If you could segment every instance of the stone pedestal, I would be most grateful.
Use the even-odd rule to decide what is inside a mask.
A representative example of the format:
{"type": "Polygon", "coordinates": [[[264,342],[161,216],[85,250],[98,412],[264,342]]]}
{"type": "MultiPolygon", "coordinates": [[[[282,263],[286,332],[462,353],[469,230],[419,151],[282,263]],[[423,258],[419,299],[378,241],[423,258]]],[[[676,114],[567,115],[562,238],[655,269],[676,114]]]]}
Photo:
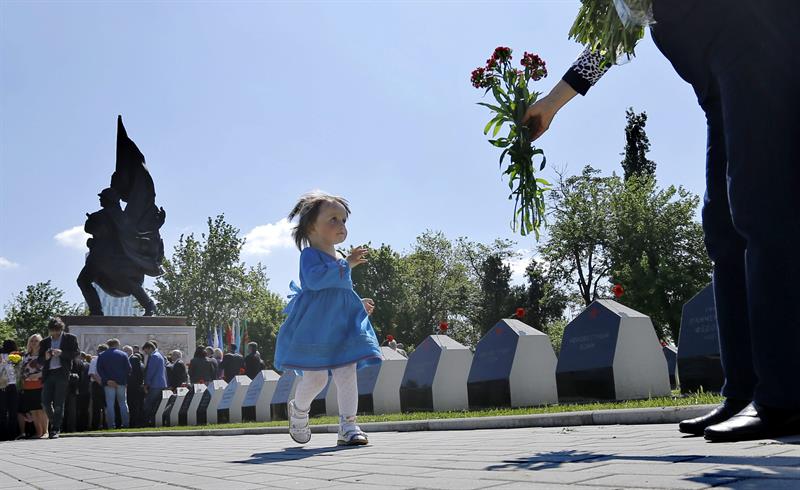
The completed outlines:
{"type": "Polygon", "coordinates": [[[185,317],[141,317],[131,316],[127,317],[109,316],[64,316],[62,318],[71,333],[77,337],[80,350],[94,355],[98,344],[105,343],[108,339],[115,338],[120,340],[121,345],[137,345],[142,346],[147,340],[156,340],[161,353],[167,353],[173,350],[179,350],[184,353],[185,357],[193,352],[196,344],[195,327],[187,325],[185,317]]]}
{"type": "Polygon", "coordinates": [[[682,393],[698,392],[701,388],[705,391],[719,392],[724,382],[724,377],[721,364],[716,312],[712,285],[708,285],[683,306],[677,354],[677,366],[681,389],[682,393]]]}
{"type": "Polygon", "coordinates": [[[242,403],[251,383],[251,379],[245,375],[236,375],[227,386],[220,402],[217,408],[217,423],[238,423],[242,421],[242,403]]]}
{"type": "Polygon", "coordinates": [[[399,392],[408,359],[389,347],[384,346],[380,348],[384,357],[381,364],[368,366],[358,371],[357,375],[359,395],[358,409],[359,413],[374,414],[399,413],[401,409],[399,392]]]}
{"type": "Polygon", "coordinates": [[[218,409],[224,395],[227,384],[224,380],[215,380],[207,385],[206,395],[208,396],[208,403],[206,409],[206,417],[205,424],[218,424],[218,409]]]}
{"type": "Polygon", "coordinates": [[[468,409],[467,380],[472,360],[472,354],[468,348],[446,335],[430,335],[409,356],[400,391],[402,412],[415,411],[435,411],[464,410],[468,409]]]}
{"type": "Polygon", "coordinates": [[[176,390],[175,399],[169,412],[169,418],[170,422],[169,425],[173,427],[181,425],[186,425],[186,416],[185,418],[186,410],[183,411],[184,415],[183,423],[181,424],[180,415],[185,403],[188,410],[188,403],[191,399],[189,389],[185,387],[178,387],[176,390]]]}
{"type": "Polygon", "coordinates": [[[667,365],[651,321],[647,316],[611,300],[597,300],[588,307],[565,328],[556,374],[559,399],[563,401],[614,400],[638,399],[670,395],[667,365]]]}
{"type": "Polygon", "coordinates": [[[251,421],[264,422],[271,420],[271,412],[270,407],[280,376],[275,371],[269,370],[263,370],[251,381],[246,395],[242,404],[242,420],[247,422],[251,421]]]}
{"type": "Polygon", "coordinates": [[[207,388],[205,384],[194,384],[192,397],[186,414],[186,425],[192,426],[205,424],[207,406],[211,396],[207,393],[207,388]]]}
{"type": "Polygon", "coordinates": [[[175,399],[175,395],[170,389],[166,389],[162,391],[162,398],[156,410],[155,415],[155,424],[158,428],[165,425],[165,418],[166,418],[168,426],[168,417],[165,417],[165,413],[167,413],[168,408],[170,408],[175,399]]]}
{"type": "MultiPolygon", "coordinates": [[[[277,384],[271,404],[271,416],[272,420],[286,420],[288,416],[287,404],[289,400],[293,399],[297,384],[301,378],[295,374],[294,370],[286,370],[282,374],[277,384]]],[[[325,415],[334,416],[338,416],[338,405],[336,387],[331,375],[325,387],[312,402],[309,412],[310,416],[325,415]]]]}
{"type": "Polygon", "coordinates": [[[469,374],[468,383],[469,407],[474,410],[484,408],[509,406],[518,407],[558,403],[555,373],[557,360],[548,336],[516,319],[503,319],[487,332],[477,345],[469,374]]]}
{"type": "Polygon", "coordinates": [[[274,394],[270,404],[271,420],[288,420],[288,411],[287,407],[288,401],[292,399],[294,395],[298,378],[293,370],[286,370],[281,374],[276,386],[274,394]]]}

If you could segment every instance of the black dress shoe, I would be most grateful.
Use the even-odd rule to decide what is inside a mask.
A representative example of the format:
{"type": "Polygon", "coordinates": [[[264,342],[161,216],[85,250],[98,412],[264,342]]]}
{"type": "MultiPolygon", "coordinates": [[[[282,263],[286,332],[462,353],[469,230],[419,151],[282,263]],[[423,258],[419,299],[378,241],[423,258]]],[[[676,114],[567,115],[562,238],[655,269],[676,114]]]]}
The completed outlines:
{"type": "Polygon", "coordinates": [[[765,407],[752,403],[738,414],[724,422],[706,428],[704,432],[706,439],[713,442],[729,442],[772,438],[791,435],[800,434],[800,410],[784,410],[765,407]]]}
{"type": "Polygon", "coordinates": [[[49,434],[49,439],[59,439],[60,433],[59,435],[59,431],[51,431],[49,434]]]}
{"type": "Polygon", "coordinates": [[[708,427],[725,421],[734,416],[747,406],[751,402],[743,400],[738,400],[726,399],[724,402],[707,414],[696,418],[685,420],[679,423],[679,431],[685,433],[699,436],[704,434],[704,430],[708,427]]]}

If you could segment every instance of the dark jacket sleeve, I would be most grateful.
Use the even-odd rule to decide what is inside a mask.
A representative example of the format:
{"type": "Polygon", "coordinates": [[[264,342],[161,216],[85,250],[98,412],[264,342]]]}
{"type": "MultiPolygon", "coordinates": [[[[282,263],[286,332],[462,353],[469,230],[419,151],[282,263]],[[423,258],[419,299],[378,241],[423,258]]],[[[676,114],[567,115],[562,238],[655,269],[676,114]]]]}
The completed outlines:
{"type": "Polygon", "coordinates": [[[610,66],[604,62],[604,56],[598,52],[585,49],[563,76],[562,80],[571,86],[574,90],[582,95],[586,95],[588,91],[608,70],[610,66]]]}

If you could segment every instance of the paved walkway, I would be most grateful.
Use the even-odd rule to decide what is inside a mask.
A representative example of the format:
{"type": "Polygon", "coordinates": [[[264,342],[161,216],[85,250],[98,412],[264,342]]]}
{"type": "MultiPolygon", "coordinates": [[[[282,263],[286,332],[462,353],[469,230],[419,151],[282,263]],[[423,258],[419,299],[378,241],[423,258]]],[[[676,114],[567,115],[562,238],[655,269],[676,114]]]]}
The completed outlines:
{"type": "Polygon", "coordinates": [[[508,490],[513,489],[585,490],[591,488],[668,488],[793,489],[800,489],[800,437],[729,444],[709,444],[700,438],[684,437],[669,425],[597,426],[371,434],[371,446],[341,450],[334,446],[336,434],[315,434],[310,444],[298,449],[285,435],[198,436],[103,438],[64,438],[54,441],[24,441],[0,444],[0,488],[32,488],[65,490],[89,488],[192,488],[222,490],[261,488],[336,489],[401,488],[466,489],[487,488],[508,490]]]}

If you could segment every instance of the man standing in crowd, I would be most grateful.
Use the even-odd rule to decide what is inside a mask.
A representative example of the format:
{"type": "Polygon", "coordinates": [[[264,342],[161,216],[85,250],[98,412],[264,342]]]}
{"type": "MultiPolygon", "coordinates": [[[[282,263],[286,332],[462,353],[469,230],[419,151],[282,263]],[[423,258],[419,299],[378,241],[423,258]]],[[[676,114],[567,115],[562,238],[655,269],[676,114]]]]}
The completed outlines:
{"type": "Polygon", "coordinates": [[[119,406],[122,428],[129,427],[129,412],[127,402],[127,384],[131,366],[127,354],[119,349],[120,343],[118,339],[110,339],[107,343],[109,349],[98,356],[97,371],[103,385],[106,403],[106,421],[109,429],[116,428],[115,419],[115,402],[119,406]]]}
{"type": "Polygon", "coordinates": [[[265,365],[258,351],[258,346],[256,342],[250,342],[248,345],[248,353],[245,358],[245,373],[250,379],[254,379],[261,371],[265,369],[265,365]]]}
{"type": "Polygon", "coordinates": [[[42,340],[38,361],[42,368],[43,379],[42,398],[43,407],[51,423],[51,429],[49,435],[50,439],[57,439],[60,433],[63,417],[64,404],[73,361],[79,353],[77,338],[72,334],[64,332],[65,326],[62,320],[58,317],[54,317],[48,323],[49,336],[42,340]]]}
{"type": "Polygon", "coordinates": [[[78,395],[81,377],[84,367],[83,354],[81,351],[78,356],[74,359],[72,369],[69,376],[69,380],[65,403],[64,414],[62,428],[65,432],[73,432],[77,431],[78,419],[80,415],[78,412],[78,395]]]}
{"type": "Polygon", "coordinates": [[[144,397],[143,387],[144,379],[144,374],[143,363],[141,354],[136,354],[130,346],[124,346],[123,350],[129,357],[129,361],[131,365],[131,372],[128,379],[127,392],[128,402],[130,417],[130,427],[140,427],[142,423],[142,412],[144,397]]]}
{"type": "Polygon", "coordinates": [[[223,368],[222,364],[223,358],[223,351],[219,348],[214,348],[213,353],[213,358],[216,362],[217,366],[217,375],[216,379],[223,379],[223,368]]]}
{"type": "Polygon", "coordinates": [[[145,396],[144,407],[145,425],[154,425],[155,419],[155,412],[161,397],[162,390],[167,387],[165,360],[154,344],[149,340],[142,347],[147,357],[145,372],[144,386],[145,396]]]}
{"type": "Polygon", "coordinates": [[[218,379],[219,366],[219,362],[214,356],[214,348],[208,345],[205,349],[206,356],[213,366],[214,370],[214,378],[205,381],[209,382],[213,379],[218,379]]]}
{"type": "Polygon", "coordinates": [[[102,428],[104,424],[105,398],[102,381],[97,371],[98,356],[105,352],[109,347],[105,344],[99,344],[96,349],[97,355],[93,356],[90,363],[88,372],[91,380],[91,401],[92,407],[91,426],[91,430],[98,430],[102,428]]]}
{"type": "Polygon", "coordinates": [[[188,383],[188,375],[186,366],[182,359],[182,352],[179,350],[173,350],[169,355],[169,359],[172,364],[168,372],[168,384],[173,390],[182,385],[188,383]]]}
{"type": "Polygon", "coordinates": [[[78,387],[78,392],[76,406],[77,417],[76,420],[76,432],[83,432],[89,429],[90,425],[90,406],[92,387],[92,381],[89,373],[89,369],[91,361],[91,356],[83,352],[79,359],[81,359],[81,372],[78,387]]]}
{"type": "Polygon", "coordinates": [[[223,378],[228,384],[232,380],[234,376],[239,375],[241,370],[244,366],[244,360],[242,356],[237,353],[237,347],[234,343],[229,346],[229,353],[224,356],[222,362],[223,378]]]}

